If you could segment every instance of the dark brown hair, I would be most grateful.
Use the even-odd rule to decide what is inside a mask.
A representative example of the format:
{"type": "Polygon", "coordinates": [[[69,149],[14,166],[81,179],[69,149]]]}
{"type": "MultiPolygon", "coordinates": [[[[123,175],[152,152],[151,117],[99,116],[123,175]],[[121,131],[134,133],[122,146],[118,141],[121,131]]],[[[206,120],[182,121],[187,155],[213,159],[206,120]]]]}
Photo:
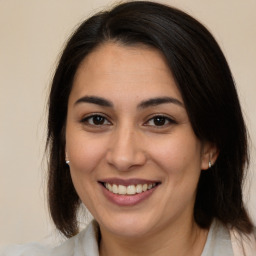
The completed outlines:
{"type": "Polygon", "coordinates": [[[145,44],[156,48],[163,53],[172,72],[183,98],[189,118],[196,136],[202,141],[212,142],[219,150],[219,156],[214,166],[207,171],[202,172],[199,181],[194,209],[194,217],[199,226],[205,228],[209,227],[213,218],[217,218],[225,224],[247,233],[251,231],[252,225],[244,208],[242,197],[242,185],[246,163],[248,162],[247,133],[233,79],[224,55],[213,37],[206,28],[193,18],[181,11],[158,3],[139,1],[134,1],[118,5],[109,11],[98,13],[82,23],[69,40],[62,54],[53,79],[49,100],[49,111],[47,145],[49,149],[49,158],[48,197],[51,216],[56,226],[65,236],[70,237],[78,232],[77,211],[81,203],[72,183],[69,168],[65,163],[65,125],[67,113],[67,104],[75,73],[82,60],[97,47],[105,42],[111,41],[126,45],[145,44]]]}

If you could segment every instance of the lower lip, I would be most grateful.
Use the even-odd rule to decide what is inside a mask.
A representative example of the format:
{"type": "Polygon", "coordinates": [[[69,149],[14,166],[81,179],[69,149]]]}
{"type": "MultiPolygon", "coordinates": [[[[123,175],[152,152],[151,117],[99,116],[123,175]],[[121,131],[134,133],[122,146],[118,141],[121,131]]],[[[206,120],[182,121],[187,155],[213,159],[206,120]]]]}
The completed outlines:
{"type": "Polygon", "coordinates": [[[144,201],[149,198],[158,186],[144,192],[132,195],[125,195],[115,194],[106,189],[103,185],[102,187],[103,193],[109,201],[119,206],[133,206],[138,204],[144,201]]]}

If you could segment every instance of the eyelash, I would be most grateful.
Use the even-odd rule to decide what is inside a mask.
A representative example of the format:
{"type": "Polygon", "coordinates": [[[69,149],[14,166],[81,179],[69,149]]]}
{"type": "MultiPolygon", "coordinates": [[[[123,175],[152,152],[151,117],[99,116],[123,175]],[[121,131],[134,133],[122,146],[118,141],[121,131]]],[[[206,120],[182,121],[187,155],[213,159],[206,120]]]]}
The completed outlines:
{"type": "MultiPolygon", "coordinates": [[[[177,122],[169,117],[166,117],[168,116],[157,114],[159,115],[156,115],[147,120],[143,125],[144,126],[148,126],[158,128],[162,128],[172,124],[177,124],[177,122]],[[158,125],[157,126],[156,121],[160,121],[160,125],[158,125]],[[150,124],[150,122],[154,122],[154,124],[150,124]]],[[[85,124],[89,126],[93,126],[99,128],[100,128],[103,126],[111,125],[112,124],[104,115],[100,114],[93,114],[91,115],[86,117],[81,120],[81,123],[85,124]],[[98,124],[92,123],[96,121],[99,122],[98,124]],[[98,120],[96,119],[97,117],[98,119],[98,120]]]]}
{"type": "MultiPolygon", "coordinates": [[[[111,122],[109,121],[108,120],[106,117],[101,114],[95,114],[88,116],[82,119],[81,122],[82,123],[84,123],[90,126],[96,126],[96,127],[98,126],[99,127],[103,125],[111,125],[111,122]],[[103,123],[95,124],[89,122],[91,121],[96,121],[96,119],[96,118],[100,118],[104,120],[103,121],[103,123]],[[107,121],[108,123],[106,124],[105,122],[107,121]]],[[[102,120],[101,121],[99,120],[97,120],[97,121],[101,122],[102,120]]]]}
{"type": "Polygon", "coordinates": [[[172,124],[176,124],[177,122],[171,118],[164,115],[159,115],[159,114],[154,116],[149,119],[148,120],[144,125],[145,126],[153,126],[157,128],[162,128],[172,124]],[[158,122],[159,120],[161,125],[157,125],[155,122],[155,120],[156,122],[158,118],[158,122]],[[149,122],[154,122],[154,124],[155,125],[150,125],[150,124],[148,125],[149,122]],[[164,122],[162,125],[161,123],[164,121],[164,122]]]}

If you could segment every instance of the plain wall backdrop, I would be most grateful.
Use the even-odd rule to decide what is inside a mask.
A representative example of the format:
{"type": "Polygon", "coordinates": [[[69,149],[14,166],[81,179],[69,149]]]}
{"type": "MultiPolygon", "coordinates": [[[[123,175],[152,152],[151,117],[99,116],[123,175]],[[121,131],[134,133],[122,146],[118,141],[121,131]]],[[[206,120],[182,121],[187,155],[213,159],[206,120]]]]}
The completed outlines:
{"type": "MultiPolygon", "coordinates": [[[[46,165],[44,155],[44,148],[46,133],[46,106],[50,83],[59,54],[66,40],[75,27],[84,19],[103,8],[111,7],[115,1],[105,0],[78,0],[74,1],[66,0],[0,0],[0,246],[12,243],[21,243],[33,241],[41,241],[55,233],[48,214],[45,194],[46,186],[46,165]]],[[[256,0],[215,0],[167,0],[159,1],[182,9],[201,21],[214,35],[224,52],[230,65],[235,80],[251,138],[252,143],[251,154],[252,161],[250,167],[244,194],[249,209],[254,222],[256,224],[256,163],[256,116],[255,112],[256,90],[256,0]]]]}

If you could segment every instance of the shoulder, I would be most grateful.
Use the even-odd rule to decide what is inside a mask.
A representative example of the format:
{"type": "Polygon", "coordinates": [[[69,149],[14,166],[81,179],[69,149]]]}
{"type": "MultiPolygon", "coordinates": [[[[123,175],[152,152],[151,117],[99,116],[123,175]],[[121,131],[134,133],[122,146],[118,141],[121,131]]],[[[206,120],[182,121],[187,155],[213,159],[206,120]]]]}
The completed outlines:
{"type": "Polygon", "coordinates": [[[97,222],[93,220],[86,228],[86,229],[81,232],[77,235],[68,240],[60,246],[53,249],[50,255],[59,256],[79,255],[80,256],[88,255],[93,256],[98,256],[99,251],[98,244],[100,231],[97,222]]]}
{"type": "Polygon", "coordinates": [[[234,253],[234,255],[255,255],[256,249],[256,230],[254,227],[254,231],[252,233],[248,234],[243,234],[234,229],[231,229],[230,232],[231,240],[234,253]]]}
{"type": "Polygon", "coordinates": [[[29,243],[31,244],[19,245],[14,245],[5,247],[0,250],[0,256],[31,256],[43,256],[50,255],[50,253],[51,249],[39,244],[35,243],[29,243]]]}
{"type": "Polygon", "coordinates": [[[93,256],[98,254],[98,246],[99,228],[96,222],[94,221],[88,225],[86,229],[81,232],[77,235],[67,240],[62,244],[54,248],[47,247],[37,243],[33,243],[22,245],[14,245],[3,248],[0,252],[0,256],[65,256],[76,255],[83,256],[86,252],[93,256]]]}
{"type": "Polygon", "coordinates": [[[214,220],[210,228],[206,242],[203,252],[200,256],[206,256],[210,255],[215,256],[223,255],[228,256],[233,256],[233,252],[230,238],[229,231],[222,223],[217,220],[214,220]]]}
{"type": "Polygon", "coordinates": [[[243,234],[234,229],[230,229],[217,220],[214,220],[209,231],[205,247],[201,256],[206,256],[210,255],[217,256],[221,255],[230,256],[250,256],[255,255],[256,249],[256,229],[250,234],[243,234]]]}

